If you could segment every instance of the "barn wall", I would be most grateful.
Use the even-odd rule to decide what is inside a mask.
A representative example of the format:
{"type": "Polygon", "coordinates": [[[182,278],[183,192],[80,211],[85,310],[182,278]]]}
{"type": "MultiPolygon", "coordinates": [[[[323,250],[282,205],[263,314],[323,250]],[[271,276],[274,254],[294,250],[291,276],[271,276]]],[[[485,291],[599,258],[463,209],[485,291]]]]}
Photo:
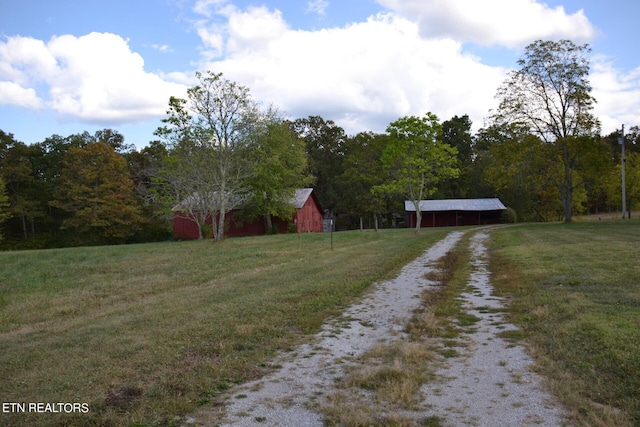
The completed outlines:
{"type": "MultiPolygon", "coordinates": [[[[174,239],[179,240],[185,240],[198,239],[199,236],[198,231],[198,227],[196,223],[192,220],[185,214],[180,212],[175,212],[173,219],[173,225],[174,239]]],[[[209,217],[206,222],[208,225],[212,225],[209,217]]]]}
{"type": "Polygon", "coordinates": [[[297,211],[295,218],[298,233],[307,232],[323,232],[323,216],[313,196],[308,198],[302,208],[297,211]]]}
{"type": "MultiPolygon", "coordinates": [[[[290,225],[295,221],[297,225],[297,232],[322,232],[322,215],[317,206],[310,197],[303,207],[295,213],[290,221],[285,220],[275,217],[271,219],[279,234],[289,232],[290,225]]],[[[225,237],[241,237],[266,234],[266,227],[264,218],[257,218],[252,221],[241,221],[237,216],[237,211],[231,211],[226,216],[226,222],[225,237]]],[[[198,231],[197,224],[182,213],[176,212],[173,219],[174,240],[189,240],[198,238],[198,231]]],[[[207,218],[206,224],[211,226],[211,219],[207,218]]]]}

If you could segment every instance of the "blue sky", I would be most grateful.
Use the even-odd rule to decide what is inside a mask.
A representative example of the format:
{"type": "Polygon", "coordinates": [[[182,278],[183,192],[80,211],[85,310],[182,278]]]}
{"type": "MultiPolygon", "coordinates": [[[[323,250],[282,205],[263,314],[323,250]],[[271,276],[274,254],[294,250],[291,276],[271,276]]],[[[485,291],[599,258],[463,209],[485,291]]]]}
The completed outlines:
{"type": "Polygon", "coordinates": [[[184,96],[186,88],[194,84],[194,71],[224,72],[224,77],[247,86],[256,101],[277,106],[284,117],[295,118],[317,115],[340,124],[350,135],[363,131],[383,132],[388,123],[402,116],[435,112],[443,121],[457,115],[469,114],[477,131],[495,104],[494,92],[521,55],[525,46],[538,39],[569,39],[592,46],[590,79],[597,102],[595,110],[606,134],[621,126],[640,125],[640,30],[634,19],[640,16],[640,2],[588,0],[445,0],[299,0],[112,0],[108,1],[74,0],[0,0],[0,128],[26,143],[38,142],[54,134],[65,135],[111,127],[124,135],[127,142],[142,147],[149,142],[165,113],[169,96],[184,96]]]}

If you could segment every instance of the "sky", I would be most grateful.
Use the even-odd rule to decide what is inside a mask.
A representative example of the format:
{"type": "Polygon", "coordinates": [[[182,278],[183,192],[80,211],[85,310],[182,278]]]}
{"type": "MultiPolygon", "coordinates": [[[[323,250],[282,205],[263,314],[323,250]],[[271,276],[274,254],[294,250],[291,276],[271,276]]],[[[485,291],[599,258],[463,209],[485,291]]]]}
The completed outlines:
{"type": "Polygon", "coordinates": [[[39,142],[55,134],[62,136],[111,128],[125,136],[125,142],[141,148],[156,138],[153,134],[167,113],[169,96],[186,97],[186,89],[196,84],[195,71],[223,73],[224,78],[248,87],[253,99],[265,106],[276,106],[283,117],[291,119],[319,116],[337,123],[351,136],[363,131],[384,132],[388,124],[403,116],[435,113],[442,121],[467,114],[472,121],[474,132],[486,125],[485,120],[497,106],[496,90],[523,55],[525,47],[534,41],[568,39],[577,44],[589,44],[591,72],[589,77],[597,103],[593,112],[601,121],[603,134],[640,124],[640,28],[636,21],[640,13],[640,1],[613,0],[385,0],[0,0],[0,128],[26,144],[39,142]]]}

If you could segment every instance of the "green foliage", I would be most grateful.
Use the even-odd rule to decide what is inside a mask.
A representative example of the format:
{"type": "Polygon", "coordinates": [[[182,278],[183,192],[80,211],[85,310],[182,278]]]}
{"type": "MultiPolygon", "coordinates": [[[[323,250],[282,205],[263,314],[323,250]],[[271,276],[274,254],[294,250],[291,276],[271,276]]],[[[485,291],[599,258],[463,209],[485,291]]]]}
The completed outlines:
{"type": "MultiPolygon", "coordinates": [[[[626,160],[625,165],[626,197],[628,205],[627,209],[635,204],[640,203],[640,154],[632,152],[625,155],[626,160]]],[[[609,202],[618,209],[621,209],[622,203],[622,192],[621,173],[622,166],[618,162],[611,170],[607,176],[606,187],[606,191],[609,196],[609,202]]]]}
{"type": "Polygon", "coordinates": [[[472,123],[467,114],[460,117],[456,116],[443,122],[441,138],[443,142],[457,149],[457,166],[460,170],[460,174],[458,177],[446,180],[440,184],[437,194],[438,198],[461,198],[472,197],[471,193],[474,191],[471,180],[471,176],[473,165],[473,152],[474,138],[471,132],[472,123]]]}
{"type": "Polygon", "coordinates": [[[171,162],[164,175],[174,197],[178,197],[175,203],[182,202],[189,216],[201,230],[207,216],[220,219],[213,222],[213,238],[219,242],[224,239],[225,219],[227,212],[237,207],[246,193],[246,179],[251,173],[251,166],[247,159],[248,143],[256,125],[260,120],[257,104],[252,100],[248,88],[223,78],[221,73],[209,73],[196,73],[199,84],[186,90],[188,99],[170,97],[168,117],[163,120],[164,126],[157,129],[156,134],[165,140],[171,150],[171,162]]]}
{"type": "Polygon", "coordinates": [[[107,243],[120,243],[135,232],[143,220],[139,204],[133,195],[133,184],[130,178],[125,159],[105,142],[95,142],[82,147],[73,147],[68,150],[64,158],[64,165],[59,189],[51,205],[70,213],[69,217],[63,221],[62,229],[72,229],[76,234],[77,242],[84,244],[107,243]]]}
{"type": "Polygon", "coordinates": [[[343,162],[343,172],[339,179],[339,185],[341,196],[337,206],[338,210],[348,214],[355,218],[359,218],[382,214],[389,212],[392,199],[381,194],[372,194],[372,188],[383,184],[385,177],[384,169],[382,165],[381,158],[388,141],[388,135],[378,135],[371,133],[360,133],[355,136],[347,139],[345,146],[345,154],[343,162]]]}
{"type": "Polygon", "coordinates": [[[442,129],[436,115],[428,113],[423,117],[403,117],[390,124],[387,129],[390,137],[382,157],[383,168],[388,172],[388,178],[384,183],[373,188],[374,193],[393,194],[401,195],[414,202],[418,219],[415,231],[419,231],[421,214],[419,207],[419,201],[427,198],[436,192],[438,184],[445,179],[458,177],[460,172],[457,166],[457,150],[439,139],[442,129]]]}
{"type": "Polygon", "coordinates": [[[506,207],[508,208],[504,211],[503,211],[500,217],[501,221],[505,223],[516,223],[517,221],[517,215],[516,211],[512,208],[510,207],[506,207]]]}
{"type": "Polygon", "coordinates": [[[512,72],[496,94],[501,104],[493,117],[495,123],[501,125],[517,125],[536,135],[549,146],[547,176],[559,190],[565,221],[570,222],[573,210],[573,189],[581,185],[576,174],[581,168],[585,153],[584,148],[593,148],[587,142],[599,133],[599,123],[592,113],[595,100],[591,95],[591,86],[588,80],[589,68],[589,61],[586,56],[590,50],[587,45],[579,46],[568,40],[563,40],[556,42],[539,40],[526,47],[524,57],[518,61],[519,69],[512,72]]]}
{"type": "Polygon", "coordinates": [[[311,116],[305,119],[298,119],[291,123],[293,130],[305,140],[308,157],[308,164],[307,173],[315,179],[313,185],[316,193],[323,208],[333,210],[338,205],[341,198],[339,182],[339,178],[343,171],[343,162],[345,151],[345,144],[346,136],[345,131],[331,120],[326,120],[318,116],[311,116]]]}
{"type": "MultiPolygon", "coordinates": [[[[0,226],[10,217],[10,208],[9,199],[6,193],[5,183],[0,175],[0,226]]],[[[0,240],[2,240],[3,236],[0,227],[0,240]]]]}
{"type": "Polygon", "coordinates": [[[268,121],[265,125],[256,130],[248,151],[248,157],[253,166],[253,173],[248,179],[247,184],[250,196],[243,209],[242,216],[247,219],[254,219],[258,217],[263,217],[267,219],[267,230],[272,229],[271,218],[276,217],[289,220],[296,210],[291,202],[296,189],[307,186],[311,180],[311,176],[306,173],[307,163],[307,155],[305,147],[305,141],[292,131],[289,125],[280,120],[273,119],[268,121]]]}

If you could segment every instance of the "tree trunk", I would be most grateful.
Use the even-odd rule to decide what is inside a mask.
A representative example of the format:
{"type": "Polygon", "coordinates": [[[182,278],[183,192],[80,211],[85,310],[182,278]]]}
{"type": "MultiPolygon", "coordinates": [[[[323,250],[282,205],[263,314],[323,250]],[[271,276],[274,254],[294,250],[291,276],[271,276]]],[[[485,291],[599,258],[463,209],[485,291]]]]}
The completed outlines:
{"type": "Polygon", "coordinates": [[[374,215],[374,220],[375,230],[377,231],[379,230],[378,221],[378,217],[375,213],[374,215]]]}
{"type": "Polygon", "coordinates": [[[224,237],[225,214],[226,209],[224,207],[220,209],[219,216],[218,227],[217,232],[215,238],[216,241],[222,241],[224,237]]]}
{"type": "Polygon", "coordinates": [[[416,206],[416,223],[415,232],[417,235],[420,231],[420,229],[421,223],[422,213],[417,205],[416,206]]]}
{"type": "Polygon", "coordinates": [[[273,225],[272,218],[270,213],[267,213],[265,216],[266,234],[273,234],[273,225]]]}
{"type": "Polygon", "coordinates": [[[198,231],[198,240],[202,240],[203,238],[202,226],[199,221],[195,221],[197,225],[198,231]]]}
{"type": "Polygon", "coordinates": [[[20,216],[22,221],[23,234],[24,240],[28,240],[28,234],[26,221],[26,217],[24,214],[20,216]]]}
{"type": "Polygon", "coordinates": [[[568,151],[565,143],[563,147],[564,176],[563,184],[562,184],[564,188],[561,189],[561,194],[563,206],[564,216],[564,222],[568,223],[572,222],[572,198],[573,186],[571,165],[569,164],[568,151]]]}
{"type": "Polygon", "coordinates": [[[363,231],[363,218],[364,217],[360,216],[360,231],[363,231]]]}

